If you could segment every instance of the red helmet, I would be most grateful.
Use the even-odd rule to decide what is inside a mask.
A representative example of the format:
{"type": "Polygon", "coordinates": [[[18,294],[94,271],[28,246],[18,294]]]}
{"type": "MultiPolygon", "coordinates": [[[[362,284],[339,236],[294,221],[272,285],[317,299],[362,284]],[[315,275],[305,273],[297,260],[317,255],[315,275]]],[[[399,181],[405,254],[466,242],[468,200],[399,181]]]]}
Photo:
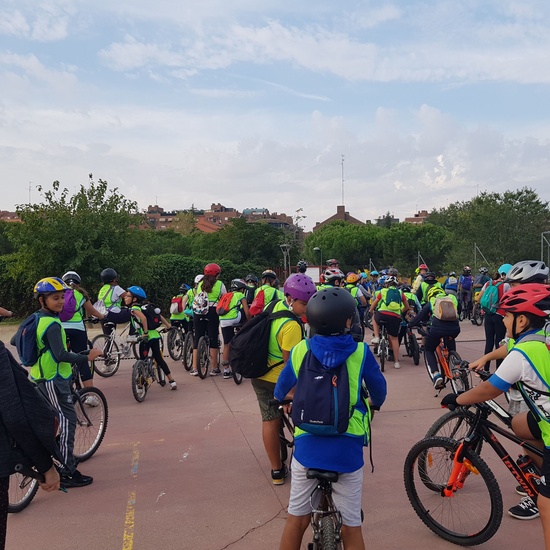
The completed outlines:
{"type": "Polygon", "coordinates": [[[498,308],[502,310],[520,314],[523,313],[529,313],[541,317],[547,317],[550,313],[550,285],[538,283],[531,283],[515,287],[504,294],[501,299],[498,308]]]}
{"type": "Polygon", "coordinates": [[[214,263],[209,263],[211,264],[207,264],[204,268],[204,275],[216,276],[220,274],[221,272],[221,268],[218,264],[214,263]]]}
{"type": "Polygon", "coordinates": [[[418,266],[419,271],[423,269],[428,270],[428,266],[424,263],[423,263],[418,266]]]}

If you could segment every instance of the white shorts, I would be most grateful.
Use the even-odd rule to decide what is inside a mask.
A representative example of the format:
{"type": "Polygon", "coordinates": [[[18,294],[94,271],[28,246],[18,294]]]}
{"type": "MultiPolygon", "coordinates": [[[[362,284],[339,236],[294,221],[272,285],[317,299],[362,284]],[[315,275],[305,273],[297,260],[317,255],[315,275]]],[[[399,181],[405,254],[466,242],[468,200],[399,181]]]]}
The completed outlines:
{"type": "MultiPolygon", "coordinates": [[[[363,467],[351,473],[340,473],[338,482],[332,485],[334,502],[342,516],[343,524],[350,527],[361,526],[361,510],[363,475],[363,467]]],[[[295,516],[305,516],[311,514],[312,510],[311,496],[316,487],[317,481],[306,477],[307,468],[303,467],[293,456],[291,467],[291,487],[288,513],[295,516]]],[[[317,501],[313,501],[313,506],[317,505],[317,501]]]]}

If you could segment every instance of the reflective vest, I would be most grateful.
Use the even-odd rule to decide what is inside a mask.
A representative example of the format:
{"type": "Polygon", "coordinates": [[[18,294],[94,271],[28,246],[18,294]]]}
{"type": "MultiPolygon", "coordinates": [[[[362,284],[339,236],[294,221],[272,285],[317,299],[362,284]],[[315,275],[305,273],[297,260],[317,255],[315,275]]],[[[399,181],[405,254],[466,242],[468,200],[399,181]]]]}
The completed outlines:
{"type": "Polygon", "coordinates": [[[58,376],[67,379],[71,377],[72,373],[72,368],[70,363],[64,362],[57,362],[49,348],[43,340],[46,331],[51,324],[58,323],[60,327],[64,348],[67,349],[66,338],[66,334],[58,318],[47,315],[43,315],[39,314],[39,319],[36,334],[37,346],[39,358],[37,363],[31,367],[30,376],[35,380],[51,380],[58,376]]]}
{"type": "MultiPolygon", "coordinates": [[[[366,345],[357,344],[356,350],[346,359],[346,366],[348,371],[350,398],[350,409],[354,411],[349,421],[347,432],[338,435],[364,438],[364,444],[368,443],[370,429],[368,421],[367,407],[360,397],[361,384],[366,345]]],[[[290,357],[295,375],[297,379],[303,361],[308,349],[308,340],[304,340],[292,348],[290,357]]],[[[298,437],[312,435],[305,431],[295,427],[293,436],[298,437]]]]}
{"type": "Polygon", "coordinates": [[[377,307],[378,311],[383,312],[389,312],[400,315],[403,305],[402,296],[402,292],[394,287],[384,288],[380,291],[381,297],[377,307]],[[400,302],[391,302],[388,304],[386,304],[386,300],[387,294],[390,288],[395,291],[396,289],[399,294],[400,298],[400,302]]]}
{"type": "Polygon", "coordinates": [[[102,300],[108,310],[115,305],[121,305],[122,301],[121,299],[113,303],[112,298],[114,287],[108,284],[104,284],[100,289],[98,295],[98,300],[102,300]]]}
{"type": "MultiPolygon", "coordinates": [[[[220,280],[216,280],[211,291],[208,293],[208,300],[210,306],[215,306],[219,300],[221,296],[222,287],[222,283],[220,280]]],[[[197,296],[202,290],[202,281],[198,283],[197,292],[197,296]]]]}

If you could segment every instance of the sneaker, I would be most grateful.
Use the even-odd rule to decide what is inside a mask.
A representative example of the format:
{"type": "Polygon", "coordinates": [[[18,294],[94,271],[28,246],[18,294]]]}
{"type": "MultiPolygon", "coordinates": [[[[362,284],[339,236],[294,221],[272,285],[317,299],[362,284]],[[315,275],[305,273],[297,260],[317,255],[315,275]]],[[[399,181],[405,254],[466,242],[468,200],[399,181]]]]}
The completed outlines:
{"type": "Polygon", "coordinates": [[[399,362],[395,362],[394,364],[394,368],[396,369],[400,369],[400,364],[399,362]]]}
{"type": "Polygon", "coordinates": [[[232,378],[232,372],[228,370],[224,370],[223,375],[223,379],[228,379],[232,378]]]}
{"type": "Polygon", "coordinates": [[[177,390],[177,384],[175,380],[173,380],[169,382],[170,389],[173,390],[177,390]]]}
{"type": "Polygon", "coordinates": [[[86,405],[90,407],[95,407],[99,406],[100,402],[98,397],[92,394],[87,396],[86,397],[83,402],[86,405]]]}
{"type": "Polygon", "coordinates": [[[439,390],[441,390],[444,386],[444,381],[440,373],[435,373],[433,377],[433,383],[434,389],[439,390]]]}
{"type": "Polygon", "coordinates": [[[217,376],[221,374],[221,371],[219,367],[210,371],[210,376],[217,376]]]}
{"type": "Polygon", "coordinates": [[[272,483],[275,485],[280,485],[284,484],[285,480],[289,473],[287,466],[283,463],[283,465],[281,469],[277,470],[271,470],[272,483]]]}
{"type": "Polygon", "coordinates": [[[378,344],[380,340],[378,339],[380,338],[373,337],[371,341],[371,344],[378,344]]]}
{"type": "Polygon", "coordinates": [[[515,490],[517,494],[523,497],[526,497],[527,495],[527,494],[523,488],[522,489],[521,485],[517,485],[519,486],[516,486],[515,490]]]}
{"type": "Polygon", "coordinates": [[[195,369],[193,369],[188,373],[192,376],[198,376],[198,371],[195,369]]]}
{"type": "Polygon", "coordinates": [[[513,507],[508,510],[508,514],[517,519],[524,520],[528,520],[537,518],[540,516],[539,511],[535,503],[529,496],[522,498],[519,504],[513,507]]]}
{"type": "Polygon", "coordinates": [[[60,477],[60,486],[63,488],[70,488],[81,487],[89,485],[93,482],[93,477],[89,476],[82,475],[77,469],[72,475],[66,474],[62,474],[60,477]]]}

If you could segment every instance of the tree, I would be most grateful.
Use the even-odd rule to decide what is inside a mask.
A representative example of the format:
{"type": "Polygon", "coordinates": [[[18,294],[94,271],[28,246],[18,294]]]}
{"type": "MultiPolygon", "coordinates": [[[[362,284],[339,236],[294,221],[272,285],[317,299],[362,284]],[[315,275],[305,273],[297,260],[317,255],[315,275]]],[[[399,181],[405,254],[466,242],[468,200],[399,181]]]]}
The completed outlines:
{"type": "Polygon", "coordinates": [[[197,232],[198,231],[196,227],[197,219],[193,211],[188,211],[186,212],[178,212],[171,224],[173,231],[179,234],[187,236],[197,232]]]}

